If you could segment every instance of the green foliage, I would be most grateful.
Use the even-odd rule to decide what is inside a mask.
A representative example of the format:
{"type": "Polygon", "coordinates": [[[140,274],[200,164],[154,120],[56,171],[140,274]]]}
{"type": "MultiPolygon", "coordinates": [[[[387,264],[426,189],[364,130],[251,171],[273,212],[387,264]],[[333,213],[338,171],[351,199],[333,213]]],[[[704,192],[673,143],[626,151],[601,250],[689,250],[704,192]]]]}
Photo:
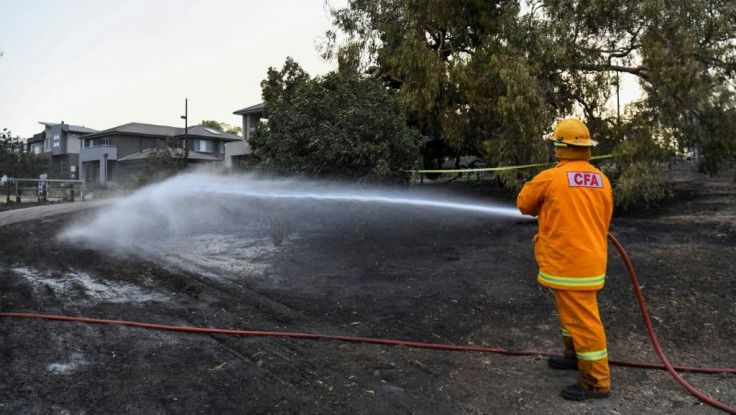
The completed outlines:
{"type": "MultiPolygon", "coordinates": [[[[350,43],[362,45],[371,59],[369,71],[397,89],[410,119],[414,120],[425,135],[443,139],[452,154],[487,156],[491,163],[504,165],[524,157],[513,153],[518,150],[526,153],[526,157],[544,156],[544,151],[525,149],[524,145],[535,140],[551,121],[551,114],[542,101],[544,85],[536,77],[538,69],[527,64],[527,57],[519,50],[504,47],[510,42],[504,34],[507,26],[514,25],[519,11],[516,1],[455,1],[399,0],[375,2],[355,0],[349,2],[346,8],[332,11],[335,25],[348,35],[350,43]]],[[[339,56],[344,50],[338,49],[335,53],[339,56]]]]}
{"type": "Polygon", "coordinates": [[[19,137],[12,137],[12,133],[4,128],[0,133],[0,176],[5,175],[10,178],[36,178],[42,173],[47,171],[47,160],[35,154],[26,151],[25,144],[19,137]]]}
{"type": "Polygon", "coordinates": [[[658,201],[664,198],[669,194],[665,185],[661,167],[645,161],[637,161],[625,168],[615,182],[614,201],[617,210],[626,211],[630,210],[635,207],[649,208],[658,201]]]}
{"type": "Polygon", "coordinates": [[[242,128],[238,126],[233,126],[229,124],[223,122],[219,122],[214,120],[202,120],[201,125],[205,127],[211,128],[226,133],[238,135],[242,132],[242,128]]]}
{"type": "Polygon", "coordinates": [[[703,135],[701,143],[702,154],[706,155],[701,166],[704,171],[711,174],[717,174],[724,170],[736,165],[736,109],[732,108],[729,109],[725,106],[714,106],[708,113],[704,115],[705,122],[702,124],[707,125],[708,133],[703,135]]]}
{"type": "Polygon", "coordinates": [[[716,174],[725,166],[733,165],[736,155],[734,112],[736,108],[734,81],[736,77],[736,27],[733,23],[736,19],[736,2],[700,1],[676,2],[666,6],[653,2],[646,2],[647,11],[659,16],[652,20],[641,38],[642,46],[642,63],[647,69],[646,81],[643,85],[647,93],[646,102],[649,107],[658,109],[657,121],[672,128],[675,140],[680,149],[697,149],[703,157],[703,170],[711,174],[716,174]]]}
{"type": "Polygon", "coordinates": [[[667,196],[664,173],[667,163],[671,161],[671,153],[664,144],[657,138],[665,136],[667,132],[659,130],[656,123],[652,123],[650,118],[646,116],[647,112],[643,111],[625,123],[617,125],[611,129],[610,134],[618,135],[617,140],[608,140],[613,144],[611,152],[614,156],[613,162],[604,162],[602,168],[612,182],[614,193],[614,201],[618,210],[625,211],[635,207],[647,208],[655,205],[657,201],[667,196]]]}
{"type": "MultiPolygon", "coordinates": [[[[660,153],[695,148],[703,155],[703,169],[713,175],[736,160],[734,80],[736,73],[736,2],[714,0],[693,0],[685,2],[663,2],[659,0],[530,0],[523,2],[500,0],[348,0],[345,7],[332,10],[334,27],[348,39],[343,45],[337,44],[337,32],[328,32],[325,57],[361,64],[362,68],[398,91],[407,116],[425,134],[446,144],[450,153],[485,157],[491,165],[526,164],[548,160],[548,153],[540,143],[540,136],[551,131],[556,120],[571,116],[582,118],[602,145],[601,152],[614,151],[618,154],[634,154],[636,158],[612,171],[613,179],[621,178],[621,188],[631,192],[657,187],[660,182],[650,178],[659,165],[660,153]],[[647,95],[619,121],[606,105],[618,82],[617,73],[636,76],[647,95]],[[642,120],[650,123],[650,130],[643,129],[642,120]],[[641,179],[642,185],[631,185],[641,179]]],[[[515,190],[532,172],[506,172],[498,176],[507,187],[515,190]]],[[[656,190],[653,195],[641,194],[645,205],[662,193],[656,190]]],[[[432,154],[447,154],[432,148],[432,154]]]]}
{"type": "Polygon", "coordinates": [[[405,170],[414,168],[422,138],[416,130],[407,127],[396,98],[375,79],[358,76],[347,71],[342,73],[334,72],[312,80],[292,59],[288,59],[280,72],[269,68],[268,78],[262,82],[265,111],[268,115],[268,124],[258,126],[255,133],[249,140],[254,153],[261,161],[261,168],[283,174],[301,174],[318,177],[327,177],[366,181],[405,181],[409,175],[405,170]]]}
{"type": "Polygon", "coordinates": [[[297,89],[310,80],[310,76],[291,57],[287,57],[282,70],[278,72],[274,67],[269,67],[267,74],[267,78],[261,82],[262,92],[262,96],[264,103],[291,102],[292,99],[297,89]]]}

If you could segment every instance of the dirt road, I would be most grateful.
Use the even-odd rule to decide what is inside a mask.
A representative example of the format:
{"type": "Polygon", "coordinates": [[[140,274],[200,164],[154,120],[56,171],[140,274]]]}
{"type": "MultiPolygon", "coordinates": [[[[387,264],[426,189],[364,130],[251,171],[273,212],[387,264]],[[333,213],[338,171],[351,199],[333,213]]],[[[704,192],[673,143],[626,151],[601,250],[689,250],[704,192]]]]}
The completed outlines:
{"type": "Polygon", "coordinates": [[[109,200],[102,200],[83,202],[47,204],[42,205],[16,209],[8,209],[0,212],[0,226],[3,226],[26,221],[39,219],[53,216],[62,215],[88,209],[97,208],[114,202],[109,200]]]}

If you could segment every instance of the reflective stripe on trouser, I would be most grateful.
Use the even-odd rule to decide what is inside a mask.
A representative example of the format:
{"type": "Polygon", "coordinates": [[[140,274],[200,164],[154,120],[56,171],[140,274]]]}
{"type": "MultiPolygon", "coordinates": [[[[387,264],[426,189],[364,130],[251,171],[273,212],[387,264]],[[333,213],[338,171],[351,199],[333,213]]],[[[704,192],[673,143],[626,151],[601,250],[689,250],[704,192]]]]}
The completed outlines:
{"type": "Polygon", "coordinates": [[[597,304],[596,291],[564,290],[553,290],[562,327],[569,333],[578,359],[579,381],[586,390],[597,392],[604,392],[610,390],[610,372],[608,362],[605,333],[600,317],[597,304]]]}
{"type": "Polygon", "coordinates": [[[540,269],[538,273],[537,280],[544,285],[556,289],[583,290],[598,290],[602,288],[605,282],[606,274],[586,277],[568,277],[556,276],[545,273],[540,269]]]}

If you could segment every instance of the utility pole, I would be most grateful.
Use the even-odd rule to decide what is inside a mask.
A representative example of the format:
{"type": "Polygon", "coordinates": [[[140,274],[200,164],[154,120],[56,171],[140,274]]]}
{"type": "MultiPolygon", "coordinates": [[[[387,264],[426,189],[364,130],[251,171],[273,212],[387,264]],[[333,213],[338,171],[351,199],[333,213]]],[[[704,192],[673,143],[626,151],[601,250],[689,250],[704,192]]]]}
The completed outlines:
{"type": "Polygon", "coordinates": [[[187,144],[188,138],[188,100],[189,99],[185,98],[185,114],[180,118],[184,119],[185,123],[185,127],[183,144],[184,156],[184,160],[185,166],[188,162],[188,142],[187,144]]]}

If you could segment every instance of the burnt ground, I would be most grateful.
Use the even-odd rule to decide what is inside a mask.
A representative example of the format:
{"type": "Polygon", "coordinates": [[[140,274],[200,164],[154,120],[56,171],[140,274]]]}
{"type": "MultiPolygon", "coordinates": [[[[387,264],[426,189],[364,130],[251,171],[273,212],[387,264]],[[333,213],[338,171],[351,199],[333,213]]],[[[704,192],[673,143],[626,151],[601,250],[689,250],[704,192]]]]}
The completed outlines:
{"type": "MultiPolygon", "coordinates": [[[[55,236],[71,223],[89,222],[92,209],[0,226],[0,312],[28,312],[216,328],[317,333],[550,352],[560,351],[553,295],[535,282],[536,269],[531,242],[536,222],[471,214],[377,207],[343,208],[326,213],[308,209],[290,209],[285,221],[264,223],[256,218],[209,227],[206,233],[194,230],[116,251],[87,243],[57,240],[55,236]]],[[[549,370],[545,357],[431,350],[338,341],[180,333],[131,327],[0,317],[0,414],[338,413],[545,414],[714,414],[722,412],[699,402],[664,371],[612,366],[612,396],[605,400],[578,403],[561,400],[558,391],[574,381],[575,372],[549,370]]],[[[663,349],[675,365],[736,368],[736,186],[732,178],[709,179],[681,165],[669,172],[675,196],[657,210],[613,218],[611,230],[631,255],[663,349]]],[[[659,362],[648,339],[627,274],[613,246],[609,248],[609,279],[599,298],[611,359],[659,362]]],[[[683,377],[704,393],[732,406],[736,406],[736,375],[685,373],[683,377]]],[[[477,188],[458,186],[457,192],[480,192],[477,188]]],[[[488,190],[488,203],[501,197],[488,190]]]]}

